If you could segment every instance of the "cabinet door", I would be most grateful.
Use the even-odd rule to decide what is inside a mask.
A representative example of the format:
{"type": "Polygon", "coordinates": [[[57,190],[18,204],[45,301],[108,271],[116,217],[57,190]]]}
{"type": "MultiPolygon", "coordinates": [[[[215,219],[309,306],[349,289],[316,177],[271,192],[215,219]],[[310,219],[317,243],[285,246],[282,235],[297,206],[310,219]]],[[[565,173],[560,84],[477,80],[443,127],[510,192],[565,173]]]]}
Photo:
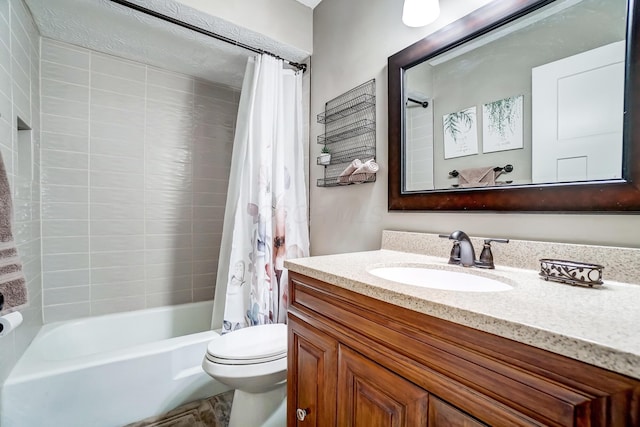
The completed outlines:
{"type": "Polygon", "coordinates": [[[431,397],[429,403],[429,427],[483,427],[485,425],[450,405],[432,396],[431,397]]]}
{"type": "Polygon", "coordinates": [[[288,369],[288,380],[287,425],[303,427],[330,427],[335,426],[336,412],[337,342],[316,329],[290,315],[288,320],[289,336],[288,369]]]}
{"type": "Polygon", "coordinates": [[[408,381],[347,347],[340,345],[339,350],[338,375],[338,426],[343,427],[376,427],[427,426],[428,392],[408,381]]]}

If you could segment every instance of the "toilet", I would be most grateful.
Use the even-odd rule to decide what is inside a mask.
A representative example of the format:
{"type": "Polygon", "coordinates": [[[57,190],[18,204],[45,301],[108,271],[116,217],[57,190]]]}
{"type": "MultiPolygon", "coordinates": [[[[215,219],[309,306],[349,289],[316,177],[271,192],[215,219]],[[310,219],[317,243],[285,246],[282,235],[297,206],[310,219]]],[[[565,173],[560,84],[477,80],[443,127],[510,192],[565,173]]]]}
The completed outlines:
{"type": "Polygon", "coordinates": [[[266,426],[274,427],[286,425],[286,387],[287,365],[287,326],[283,324],[265,324],[240,329],[215,338],[209,343],[202,365],[205,372],[216,380],[235,389],[229,423],[229,427],[266,426]]]}

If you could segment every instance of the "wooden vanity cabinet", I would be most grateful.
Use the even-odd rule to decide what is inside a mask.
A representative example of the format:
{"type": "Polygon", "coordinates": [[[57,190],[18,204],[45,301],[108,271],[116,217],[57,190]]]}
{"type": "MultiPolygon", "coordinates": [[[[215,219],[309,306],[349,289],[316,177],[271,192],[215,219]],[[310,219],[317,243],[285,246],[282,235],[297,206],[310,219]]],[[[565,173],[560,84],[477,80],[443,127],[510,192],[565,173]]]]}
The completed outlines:
{"type": "Polygon", "coordinates": [[[407,426],[451,427],[508,426],[640,426],[640,381],[559,355],[367,297],[290,271],[289,343],[288,364],[288,426],[348,427],[407,426]]]}

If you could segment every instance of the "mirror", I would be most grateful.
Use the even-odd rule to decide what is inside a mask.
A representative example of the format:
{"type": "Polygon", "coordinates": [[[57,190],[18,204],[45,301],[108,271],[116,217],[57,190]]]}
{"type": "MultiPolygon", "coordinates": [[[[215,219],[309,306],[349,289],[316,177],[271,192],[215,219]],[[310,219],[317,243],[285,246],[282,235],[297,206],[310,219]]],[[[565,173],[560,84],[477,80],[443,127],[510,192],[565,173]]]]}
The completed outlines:
{"type": "Polygon", "coordinates": [[[638,117],[637,65],[635,16],[638,8],[634,2],[623,0],[497,0],[390,57],[389,66],[389,210],[631,211],[640,210],[640,149],[633,123],[638,117]]]}

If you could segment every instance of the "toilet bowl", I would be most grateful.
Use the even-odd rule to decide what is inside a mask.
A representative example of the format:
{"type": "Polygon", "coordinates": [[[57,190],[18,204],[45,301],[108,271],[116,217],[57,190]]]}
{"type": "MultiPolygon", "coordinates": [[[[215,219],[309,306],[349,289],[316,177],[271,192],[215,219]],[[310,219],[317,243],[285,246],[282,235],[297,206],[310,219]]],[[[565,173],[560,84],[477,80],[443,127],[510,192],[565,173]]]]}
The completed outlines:
{"type": "Polygon", "coordinates": [[[270,425],[286,425],[286,411],[281,411],[286,404],[287,348],[287,327],[283,324],[268,324],[245,328],[216,337],[208,344],[207,351],[202,364],[204,371],[213,378],[235,390],[230,417],[229,427],[238,427],[270,425]]]}

